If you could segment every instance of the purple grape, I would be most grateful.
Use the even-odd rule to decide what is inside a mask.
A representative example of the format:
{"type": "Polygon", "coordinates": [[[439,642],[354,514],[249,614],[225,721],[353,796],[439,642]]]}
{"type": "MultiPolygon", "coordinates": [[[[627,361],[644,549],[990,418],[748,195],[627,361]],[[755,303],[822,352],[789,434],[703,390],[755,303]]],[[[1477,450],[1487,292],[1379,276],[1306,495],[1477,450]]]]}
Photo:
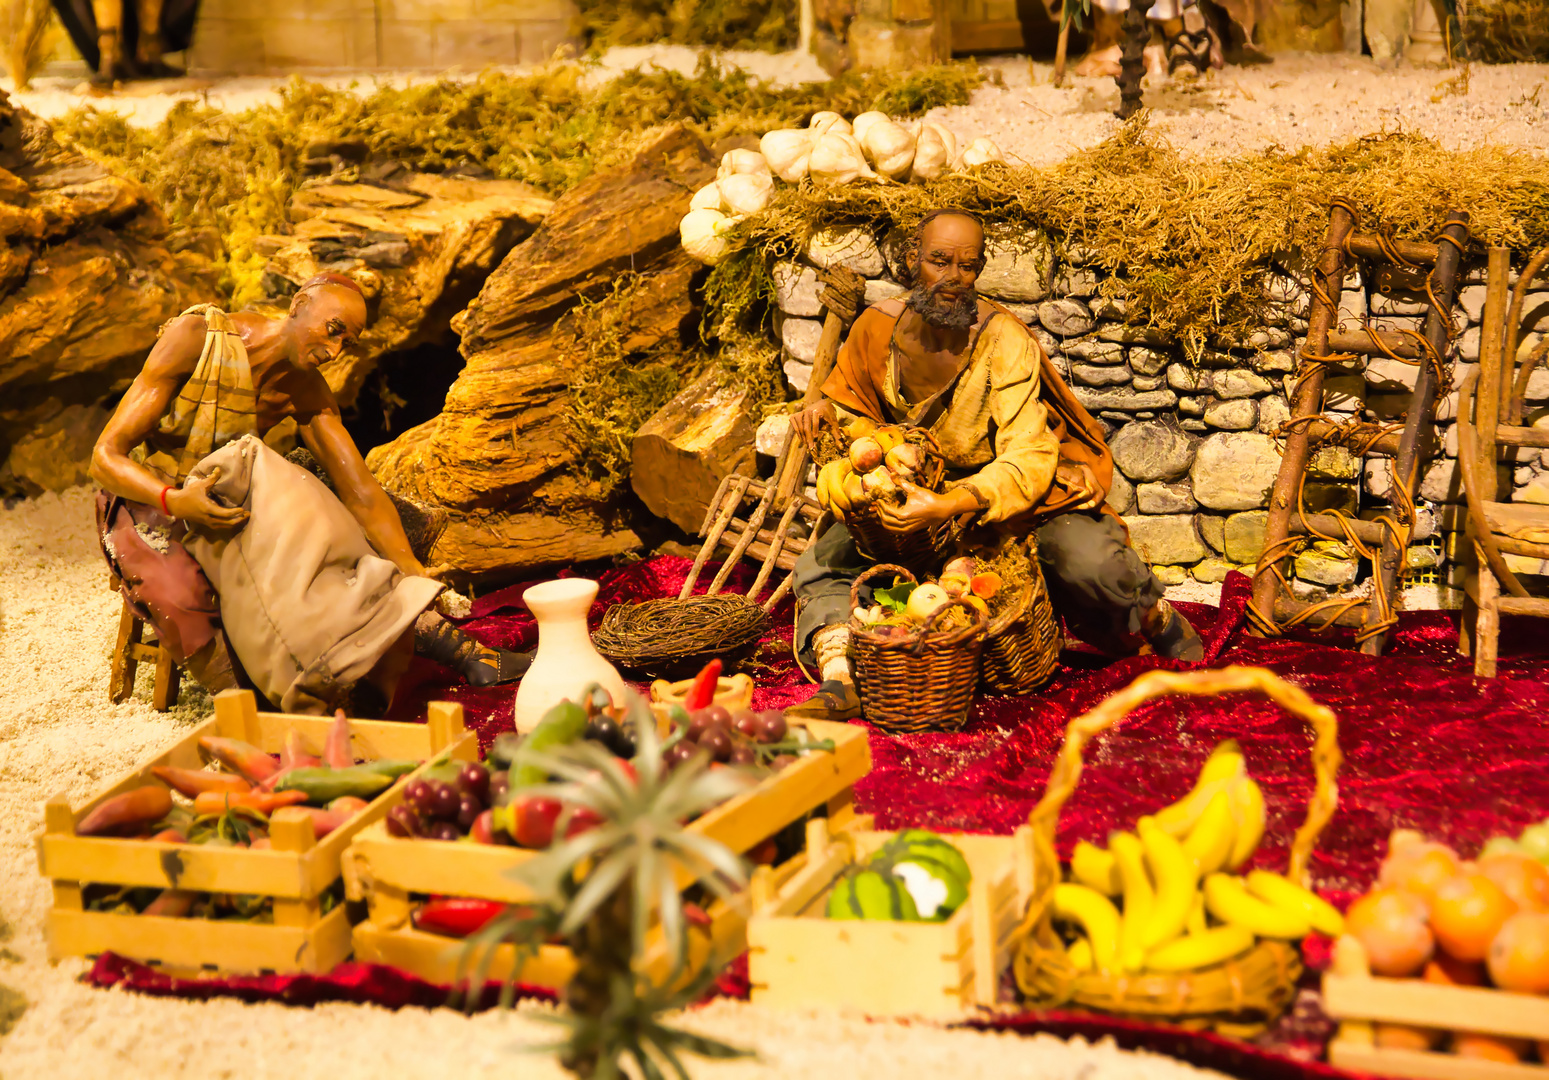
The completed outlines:
{"type": "Polygon", "coordinates": [[[760,715],[744,708],[733,715],[731,725],[739,734],[749,738],[756,738],[761,728],[760,715]]]}
{"type": "Polygon", "coordinates": [[[458,841],[462,835],[456,825],[451,822],[441,821],[431,826],[428,834],[431,839],[446,841],[458,841]]]}
{"type": "Polygon", "coordinates": [[[702,735],[713,725],[708,710],[697,710],[690,715],[687,732],[685,736],[686,741],[693,742],[698,742],[702,735]]]}
{"type": "Polygon", "coordinates": [[[732,739],[723,727],[717,725],[709,728],[701,737],[698,744],[700,749],[707,751],[714,760],[724,762],[729,759],[733,748],[732,739]]]}
{"type": "Polygon", "coordinates": [[[732,721],[732,715],[726,707],[717,704],[713,704],[704,710],[711,724],[721,726],[729,729],[732,721]]]}
{"type": "Polygon", "coordinates": [[[503,769],[489,774],[489,788],[487,801],[490,806],[503,805],[502,801],[509,791],[509,773],[503,769]]]}
{"type": "Polygon", "coordinates": [[[663,754],[663,764],[669,770],[673,769],[689,760],[697,752],[697,748],[692,744],[686,741],[681,741],[668,748],[663,754]]]}
{"type": "Polygon", "coordinates": [[[761,714],[759,740],[766,743],[776,743],[785,738],[788,732],[788,725],[782,710],[771,710],[761,714]]]}
{"type": "Polygon", "coordinates": [[[736,745],[732,750],[729,759],[729,764],[736,766],[749,766],[755,764],[757,760],[757,752],[752,746],[744,743],[736,745]]]}
{"type": "Polygon", "coordinates": [[[429,782],[419,779],[409,783],[405,790],[405,799],[422,815],[429,815],[433,814],[434,794],[429,782]]]}
{"type": "Polygon", "coordinates": [[[428,781],[431,791],[431,799],[428,816],[445,821],[453,820],[457,815],[462,795],[453,785],[439,781],[428,781]]]}
{"type": "Polygon", "coordinates": [[[458,774],[458,785],[465,792],[472,795],[481,802],[488,803],[490,796],[490,772],[484,765],[476,762],[465,763],[458,774]]]}
{"type": "Polygon", "coordinates": [[[406,804],[400,804],[389,810],[386,820],[386,826],[390,835],[401,838],[415,837],[422,834],[423,826],[421,819],[412,807],[406,804]]]}
{"type": "Polygon", "coordinates": [[[475,796],[471,794],[463,794],[460,800],[456,820],[457,827],[463,832],[467,832],[485,808],[482,802],[475,796]]]}

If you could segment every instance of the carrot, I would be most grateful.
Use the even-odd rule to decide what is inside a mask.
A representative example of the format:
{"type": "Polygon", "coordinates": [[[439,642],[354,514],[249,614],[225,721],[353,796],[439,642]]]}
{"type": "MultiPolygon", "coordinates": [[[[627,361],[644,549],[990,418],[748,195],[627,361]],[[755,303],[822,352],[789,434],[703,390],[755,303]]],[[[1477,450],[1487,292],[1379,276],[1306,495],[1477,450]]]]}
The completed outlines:
{"type": "Polygon", "coordinates": [[[329,767],[338,769],[349,768],[355,764],[350,745],[350,734],[349,723],[343,708],[336,712],[325,743],[323,754],[323,763],[329,767]]]}
{"type": "Polygon", "coordinates": [[[185,917],[192,908],[197,896],[196,892],[188,890],[165,889],[140,913],[149,916],[176,917],[185,917]]]}
{"type": "Polygon", "coordinates": [[[170,792],[159,785],[152,784],[106,799],[76,824],[76,835],[91,836],[138,831],[144,826],[159,820],[171,811],[173,804],[170,792]]]}
{"type": "Polygon", "coordinates": [[[299,767],[315,767],[321,764],[320,759],[306,752],[303,747],[299,730],[292,729],[288,734],[280,756],[280,765],[282,770],[299,767]]]}
{"type": "Polygon", "coordinates": [[[267,850],[272,849],[272,842],[269,837],[265,836],[252,840],[249,846],[251,850],[267,850]]]}
{"type": "Polygon", "coordinates": [[[198,814],[221,814],[232,808],[250,809],[267,815],[282,807],[294,805],[305,801],[305,794],[298,791],[278,792],[251,792],[243,794],[208,792],[195,796],[194,811],[198,814]]]}
{"type": "Polygon", "coordinates": [[[156,777],[181,794],[192,798],[203,792],[222,792],[243,793],[251,790],[252,785],[244,778],[235,774],[164,766],[153,766],[151,770],[156,777]]]}
{"type": "Polygon", "coordinates": [[[268,778],[279,770],[280,766],[271,755],[252,745],[239,740],[221,737],[204,736],[199,739],[200,749],[226,766],[256,784],[268,778]]]}

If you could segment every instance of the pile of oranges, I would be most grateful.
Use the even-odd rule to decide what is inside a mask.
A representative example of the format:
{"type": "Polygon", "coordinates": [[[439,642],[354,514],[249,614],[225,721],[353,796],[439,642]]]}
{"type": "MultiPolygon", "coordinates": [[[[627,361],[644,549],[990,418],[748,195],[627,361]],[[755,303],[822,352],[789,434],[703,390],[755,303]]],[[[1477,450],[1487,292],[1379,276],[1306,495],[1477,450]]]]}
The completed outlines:
{"type": "MultiPolygon", "coordinates": [[[[1451,848],[1406,831],[1395,832],[1376,887],[1354,903],[1346,914],[1346,932],[1361,943],[1373,974],[1398,978],[1417,977],[1434,984],[1494,988],[1518,993],[1549,994],[1549,867],[1521,851],[1494,848],[1474,862],[1463,861],[1451,848]]],[[[1525,1040],[1470,1033],[1449,1033],[1394,1024],[1378,1024],[1374,1033],[1378,1046],[1418,1050],[1446,1049],[1463,1056],[1508,1062],[1525,1060],[1534,1050],[1549,1063],[1549,1040],[1534,1047],[1525,1040]]]]}

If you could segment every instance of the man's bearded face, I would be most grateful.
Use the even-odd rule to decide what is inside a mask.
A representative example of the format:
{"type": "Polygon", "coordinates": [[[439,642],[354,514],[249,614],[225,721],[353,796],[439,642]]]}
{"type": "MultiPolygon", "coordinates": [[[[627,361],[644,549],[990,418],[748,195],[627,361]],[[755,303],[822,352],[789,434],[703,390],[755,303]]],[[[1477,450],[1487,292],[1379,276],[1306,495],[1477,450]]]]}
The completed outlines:
{"type": "Polygon", "coordinates": [[[928,325],[940,328],[957,329],[970,327],[976,322],[978,301],[975,285],[977,275],[983,264],[984,233],[972,218],[948,214],[929,221],[921,235],[918,250],[918,267],[913,288],[907,298],[908,307],[920,315],[928,325]]]}

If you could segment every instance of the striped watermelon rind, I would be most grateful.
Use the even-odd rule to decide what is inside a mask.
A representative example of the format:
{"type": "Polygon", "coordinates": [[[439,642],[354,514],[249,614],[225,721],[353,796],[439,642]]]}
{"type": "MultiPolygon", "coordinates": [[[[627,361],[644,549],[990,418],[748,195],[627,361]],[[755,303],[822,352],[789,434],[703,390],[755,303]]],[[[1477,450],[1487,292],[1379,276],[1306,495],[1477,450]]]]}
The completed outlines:
{"type": "Polygon", "coordinates": [[[912,921],[921,921],[912,897],[904,882],[886,870],[869,867],[850,871],[836,883],[829,897],[826,912],[829,919],[912,921]]]}

